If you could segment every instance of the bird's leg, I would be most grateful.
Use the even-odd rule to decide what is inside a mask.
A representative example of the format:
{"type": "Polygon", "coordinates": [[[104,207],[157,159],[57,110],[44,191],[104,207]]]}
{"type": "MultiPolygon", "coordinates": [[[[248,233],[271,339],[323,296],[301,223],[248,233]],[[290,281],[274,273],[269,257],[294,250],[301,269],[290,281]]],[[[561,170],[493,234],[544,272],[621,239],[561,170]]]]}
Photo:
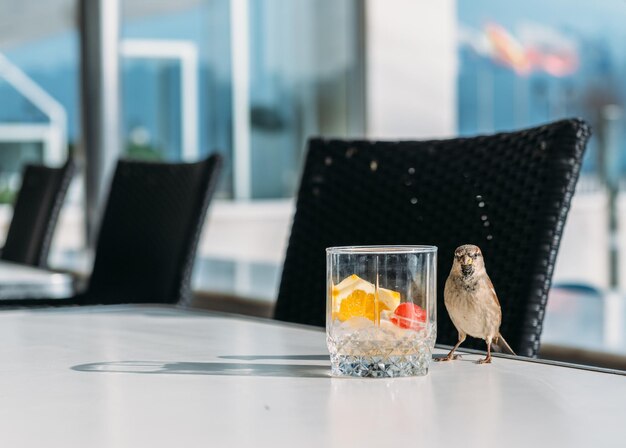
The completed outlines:
{"type": "Polygon", "coordinates": [[[480,359],[477,363],[482,364],[491,363],[492,358],[491,355],[491,338],[490,338],[485,342],[487,342],[487,346],[488,350],[487,351],[487,355],[485,359],[480,359]]]}
{"type": "Polygon", "coordinates": [[[459,332],[457,345],[455,345],[445,358],[438,358],[435,360],[440,361],[448,361],[457,359],[461,356],[459,355],[454,354],[454,352],[461,344],[466,339],[466,335],[463,333],[459,332]]]}

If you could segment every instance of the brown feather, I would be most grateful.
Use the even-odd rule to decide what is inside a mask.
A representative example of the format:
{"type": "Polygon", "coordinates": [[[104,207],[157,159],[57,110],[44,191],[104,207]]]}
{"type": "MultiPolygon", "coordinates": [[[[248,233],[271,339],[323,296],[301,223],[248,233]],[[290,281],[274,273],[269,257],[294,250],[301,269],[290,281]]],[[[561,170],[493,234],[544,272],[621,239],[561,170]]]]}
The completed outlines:
{"type": "Polygon", "coordinates": [[[499,352],[516,356],[516,354],[512,349],[510,346],[502,336],[500,333],[497,338],[493,341],[492,342],[492,348],[499,352]]]}

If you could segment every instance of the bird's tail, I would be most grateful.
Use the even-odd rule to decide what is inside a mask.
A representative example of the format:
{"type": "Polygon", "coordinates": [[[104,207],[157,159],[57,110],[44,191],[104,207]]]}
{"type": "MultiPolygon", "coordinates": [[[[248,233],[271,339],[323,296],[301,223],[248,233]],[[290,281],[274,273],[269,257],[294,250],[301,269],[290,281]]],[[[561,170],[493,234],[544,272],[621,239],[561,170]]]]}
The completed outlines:
{"type": "Polygon", "coordinates": [[[506,354],[516,355],[515,353],[509,345],[501,334],[497,334],[499,335],[493,340],[492,345],[496,350],[506,354]]]}

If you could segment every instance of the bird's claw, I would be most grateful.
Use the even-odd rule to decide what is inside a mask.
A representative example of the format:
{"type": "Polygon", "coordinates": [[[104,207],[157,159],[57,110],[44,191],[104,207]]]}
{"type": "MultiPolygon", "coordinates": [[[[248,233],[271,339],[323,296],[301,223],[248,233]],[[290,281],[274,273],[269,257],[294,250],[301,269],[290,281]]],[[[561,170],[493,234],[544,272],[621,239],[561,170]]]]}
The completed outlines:
{"type": "Polygon", "coordinates": [[[486,357],[488,358],[478,360],[478,364],[490,364],[492,360],[492,358],[490,357],[486,357]]]}

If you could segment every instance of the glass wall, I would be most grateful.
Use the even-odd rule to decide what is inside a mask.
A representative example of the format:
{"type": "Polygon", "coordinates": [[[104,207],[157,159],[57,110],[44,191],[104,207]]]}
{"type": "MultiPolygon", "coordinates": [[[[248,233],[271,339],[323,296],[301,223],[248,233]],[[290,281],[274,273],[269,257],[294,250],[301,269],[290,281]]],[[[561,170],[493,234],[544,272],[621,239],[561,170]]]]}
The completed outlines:
{"type": "Polygon", "coordinates": [[[626,33],[623,27],[623,19],[626,15],[626,3],[619,0],[608,0],[601,2],[572,2],[567,0],[514,2],[514,6],[493,0],[460,0],[458,4],[459,65],[458,88],[458,115],[459,133],[464,135],[525,127],[567,117],[581,117],[592,126],[593,134],[587,148],[578,189],[568,221],[555,274],[557,284],[582,286],[605,290],[619,288],[626,291],[626,210],[623,192],[626,176],[626,82],[626,53],[621,49],[626,33]]]}
{"type": "MultiPolygon", "coordinates": [[[[215,151],[222,153],[229,162],[232,158],[232,132],[231,121],[232,109],[230,43],[230,0],[152,2],[137,0],[123,1],[120,52],[122,76],[123,137],[126,153],[134,157],[168,160],[195,160],[215,151]]],[[[227,163],[222,175],[219,197],[232,197],[232,164],[227,163]]]]}
{"type": "Polygon", "coordinates": [[[0,21],[0,139],[0,203],[12,203],[20,182],[20,176],[24,163],[35,162],[61,165],[75,146],[79,132],[79,58],[78,35],[74,22],[76,2],[72,0],[57,1],[50,5],[30,0],[3,5],[0,21]]]}
{"type": "Polygon", "coordinates": [[[226,163],[219,193],[221,197],[234,198],[235,175],[246,176],[251,198],[280,198],[294,196],[306,138],[313,135],[361,135],[364,130],[362,54],[359,50],[361,42],[361,3],[357,0],[274,0],[248,2],[247,28],[244,33],[248,48],[246,56],[249,70],[243,77],[233,72],[232,20],[246,20],[235,16],[229,0],[180,2],[127,0],[123,2],[123,22],[120,50],[122,64],[124,144],[127,154],[135,157],[170,160],[193,160],[217,149],[225,155],[226,163]],[[244,148],[248,165],[239,173],[234,173],[235,153],[233,134],[233,79],[237,77],[248,81],[249,107],[245,113],[248,124],[250,145],[244,148]]]}
{"type": "MultiPolygon", "coordinates": [[[[119,56],[120,60],[121,134],[124,156],[153,160],[194,161],[216,150],[224,155],[225,163],[216,197],[223,199],[290,199],[295,194],[307,138],[314,136],[364,136],[365,121],[364,4],[358,0],[120,0],[119,56]],[[245,122],[245,145],[235,139],[235,123],[245,122]],[[236,92],[246,91],[243,102],[236,102],[236,92]],[[235,5],[245,6],[245,18],[235,5]],[[244,56],[245,64],[238,64],[236,58],[244,56]],[[244,192],[235,185],[247,185],[244,192]]],[[[35,161],[54,165],[61,164],[80,142],[80,42],[77,0],[64,0],[11,2],[0,0],[0,153],[0,203],[12,203],[20,183],[20,173],[25,161],[35,161]]],[[[79,174],[70,190],[71,225],[60,215],[61,251],[66,253],[84,250],[83,179],[79,174]]],[[[287,229],[290,214],[289,201],[281,201],[280,226],[287,229]]],[[[10,219],[10,207],[0,209],[0,225],[6,225],[10,219]]],[[[254,208],[254,216],[266,214],[262,208],[254,208]]],[[[246,202],[222,207],[246,206],[246,202]]],[[[276,232],[277,242],[285,239],[276,232]]]]}
{"type": "MultiPolygon", "coordinates": [[[[584,173],[614,176],[618,173],[605,173],[604,161],[612,157],[608,152],[620,151],[625,142],[623,113],[626,89],[623,79],[626,68],[626,54],[621,50],[625,32],[622,25],[626,12],[626,3],[619,0],[609,0],[601,2],[572,2],[567,0],[514,2],[514,6],[493,0],[460,0],[458,4],[459,36],[458,121],[460,134],[471,134],[523,127],[571,116],[581,116],[592,125],[595,132],[588,149],[584,169],[584,173]]],[[[612,169],[626,173],[626,156],[621,156],[612,169]]]]}
{"type": "Polygon", "coordinates": [[[311,136],[337,136],[362,135],[364,131],[364,112],[361,106],[364,94],[360,30],[363,4],[353,0],[270,0],[261,2],[250,2],[250,105],[251,129],[251,191],[254,198],[290,197],[294,195],[298,182],[306,139],[311,136]]]}

